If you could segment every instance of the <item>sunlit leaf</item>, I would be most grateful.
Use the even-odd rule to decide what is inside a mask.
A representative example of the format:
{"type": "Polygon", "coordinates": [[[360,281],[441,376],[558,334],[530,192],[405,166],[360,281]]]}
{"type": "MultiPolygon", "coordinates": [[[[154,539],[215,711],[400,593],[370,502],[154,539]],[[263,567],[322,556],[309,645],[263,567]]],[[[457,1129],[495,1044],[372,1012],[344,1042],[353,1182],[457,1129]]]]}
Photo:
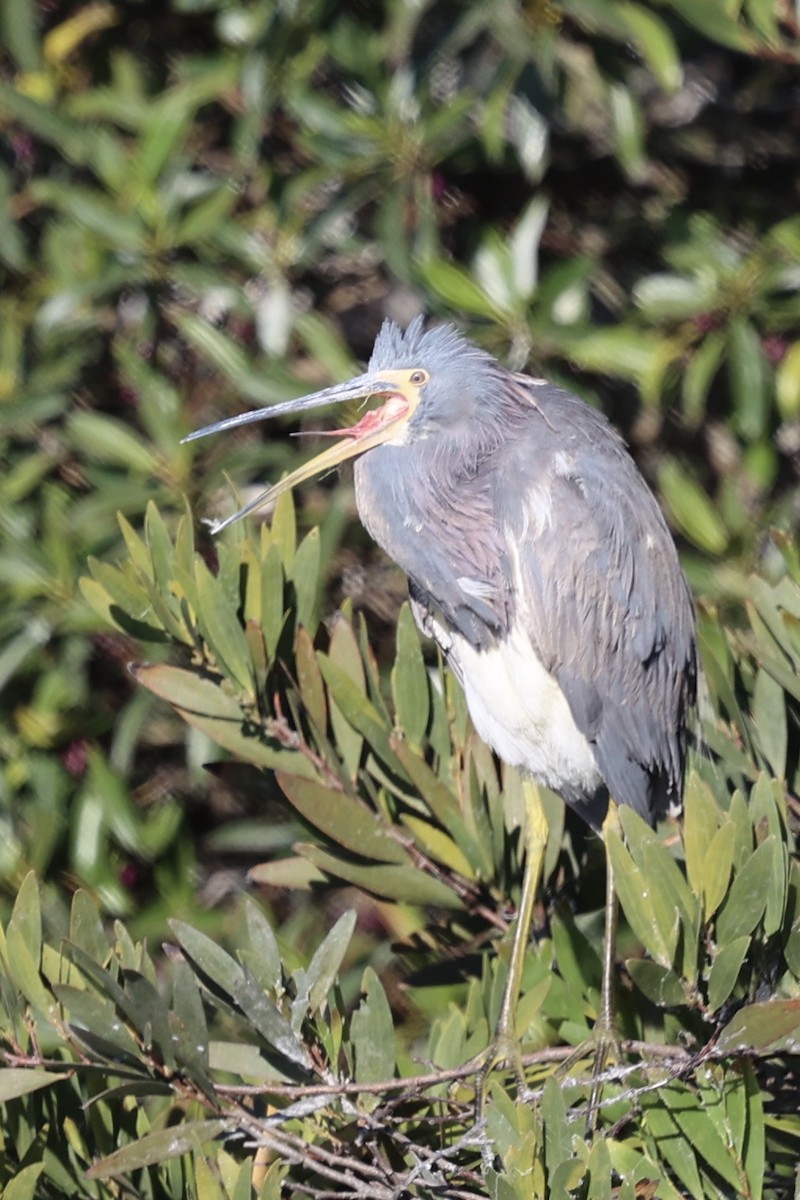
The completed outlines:
{"type": "Polygon", "coordinates": [[[333,841],[358,855],[387,862],[405,863],[408,857],[400,842],[383,822],[362,803],[343,792],[318,783],[279,772],[276,777],[281,788],[291,803],[307,820],[333,841]]]}
{"type": "Polygon", "coordinates": [[[87,1179],[102,1179],[157,1164],[190,1152],[198,1145],[210,1142],[226,1132],[231,1126],[231,1122],[223,1119],[187,1121],[178,1126],[162,1129],[121,1148],[110,1155],[96,1161],[86,1172],[87,1179]]]}
{"type": "Polygon", "coordinates": [[[371,1083],[392,1078],[395,1067],[394,1030],[391,1009],[380,981],[373,969],[367,966],[362,981],[362,1000],[351,1019],[351,1033],[355,1058],[355,1077],[358,1082],[371,1083]]]}
{"type": "Polygon", "coordinates": [[[450,908],[459,908],[462,904],[456,893],[440,880],[410,866],[389,864],[377,866],[360,866],[337,857],[315,846],[303,845],[298,848],[311,863],[332,876],[352,883],[375,895],[414,904],[426,904],[450,908]]]}
{"type": "Polygon", "coordinates": [[[800,1044],[800,999],[776,999],[748,1005],[739,1010],[724,1028],[718,1038],[715,1047],[720,1053],[735,1053],[752,1049],[762,1051],[781,1043],[786,1043],[791,1053],[796,1053],[800,1044]]]}
{"type": "Polygon", "coordinates": [[[708,982],[708,1003],[711,1010],[716,1011],[729,999],[750,946],[751,940],[747,934],[728,942],[721,947],[712,964],[708,982]]]}
{"type": "Polygon", "coordinates": [[[28,1068],[0,1068],[0,1102],[5,1103],[40,1089],[57,1083],[62,1079],[63,1075],[53,1072],[28,1068]]]}

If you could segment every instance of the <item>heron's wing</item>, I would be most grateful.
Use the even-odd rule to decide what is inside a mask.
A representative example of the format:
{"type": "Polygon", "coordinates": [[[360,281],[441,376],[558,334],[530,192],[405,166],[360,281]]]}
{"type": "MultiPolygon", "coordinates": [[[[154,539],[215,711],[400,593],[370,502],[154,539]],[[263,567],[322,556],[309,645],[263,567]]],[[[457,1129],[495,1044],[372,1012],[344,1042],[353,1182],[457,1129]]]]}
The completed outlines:
{"type": "Polygon", "coordinates": [[[596,413],[580,411],[580,419],[586,426],[563,436],[548,408],[552,437],[537,436],[537,473],[522,475],[519,453],[515,477],[530,480],[529,487],[517,487],[514,503],[502,498],[515,493],[508,483],[497,494],[520,599],[517,612],[540,659],[562,688],[577,726],[591,744],[611,797],[633,808],[650,821],[680,801],[685,753],[685,713],[694,696],[695,655],[693,609],[674,545],[656,501],[615,434],[596,413]]]}

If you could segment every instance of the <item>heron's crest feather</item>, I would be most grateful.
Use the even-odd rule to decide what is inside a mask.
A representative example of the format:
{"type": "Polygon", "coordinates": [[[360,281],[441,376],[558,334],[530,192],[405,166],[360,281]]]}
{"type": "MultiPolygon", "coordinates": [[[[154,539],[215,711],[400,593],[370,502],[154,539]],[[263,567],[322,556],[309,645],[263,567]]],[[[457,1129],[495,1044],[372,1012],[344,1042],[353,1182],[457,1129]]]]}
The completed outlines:
{"type": "Polygon", "coordinates": [[[462,365],[466,362],[489,364],[495,362],[490,355],[463,336],[453,325],[446,324],[425,328],[425,317],[420,315],[414,318],[404,331],[391,320],[385,320],[376,339],[369,364],[370,372],[402,368],[424,367],[430,371],[455,364],[462,365]]]}

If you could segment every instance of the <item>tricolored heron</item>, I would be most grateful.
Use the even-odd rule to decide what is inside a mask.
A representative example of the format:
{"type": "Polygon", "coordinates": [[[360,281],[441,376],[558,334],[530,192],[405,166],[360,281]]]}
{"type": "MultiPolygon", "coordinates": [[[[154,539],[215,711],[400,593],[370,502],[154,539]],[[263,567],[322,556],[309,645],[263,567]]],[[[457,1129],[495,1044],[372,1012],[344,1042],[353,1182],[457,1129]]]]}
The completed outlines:
{"type": "MultiPolygon", "coordinates": [[[[663,514],[621,440],[601,414],[562,388],[506,369],[449,325],[426,330],[418,318],[405,330],[384,322],[365,375],[308,396],[224,420],[190,434],[186,441],[247,423],[357,398],[385,397],[382,407],[369,412],[334,445],[213,528],[215,533],[324,469],[354,457],[356,498],[360,519],[375,540],[408,576],[412,611],[421,630],[436,641],[461,682],[475,729],[502,759],[556,792],[599,833],[624,804],[651,823],[680,809],[684,777],[687,717],[696,697],[695,619],[690,594],[663,514]]],[[[535,785],[527,795],[526,866],[508,976],[493,1054],[519,1063],[514,1020],[533,907],[548,831],[535,785]]],[[[611,860],[607,853],[606,927],[600,1011],[595,1030],[602,1055],[613,1037],[613,984],[616,902],[611,860]]]]}

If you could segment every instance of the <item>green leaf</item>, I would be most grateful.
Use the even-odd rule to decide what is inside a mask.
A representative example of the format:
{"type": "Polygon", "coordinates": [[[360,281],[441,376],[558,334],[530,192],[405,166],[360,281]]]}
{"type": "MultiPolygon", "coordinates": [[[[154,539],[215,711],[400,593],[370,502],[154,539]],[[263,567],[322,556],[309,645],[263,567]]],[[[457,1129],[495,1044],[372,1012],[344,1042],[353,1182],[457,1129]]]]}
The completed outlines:
{"type": "Polygon", "coordinates": [[[682,396],[684,417],[690,428],[697,428],[703,418],[710,389],[721,363],[726,347],[726,337],[720,332],[712,332],[705,337],[690,358],[683,374],[682,383],[682,396]]]}
{"type": "Polygon", "coordinates": [[[195,1152],[192,1158],[194,1181],[194,1194],[197,1200],[228,1200],[227,1194],[223,1192],[222,1186],[216,1174],[212,1172],[207,1162],[199,1153],[195,1152]]]}
{"type": "Polygon", "coordinates": [[[296,849],[315,866],[336,878],[342,879],[377,896],[413,904],[438,906],[450,909],[461,908],[461,900],[452,889],[440,880],[412,867],[389,864],[378,866],[359,866],[330,854],[315,846],[300,844],[296,849]]]}
{"type": "Polygon", "coordinates": [[[173,89],[163,93],[159,100],[151,106],[142,128],[134,159],[131,165],[133,176],[142,184],[153,185],[169,159],[176,153],[190,126],[193,114],[180,89],[173,89]]]}
{"type": "Polygon", "coordinates": [[[87,1179],[105,1179],[155,1165],[192,1152],[200,1145],[210,1142],[232,1129],[235,1125],[229,1120],[218,1119],[214,1120],[188,1121],[152,1133],[96,1161],[86,1172],[87,1179]]]}
{"type": "Polygon", "coordinates": [[[621,826],[632,855],[652,891],[654,909],[661,919],[665,940],[674,923],[675,913],[679,914],[683,929],[684,975],[690,979],[693,975],[699,926],[699,913],[697,904],[676,861],[664,846],[655,832],[630,808],[622,807],[619,814],[621,826]]]}
{"type": "MultiPolygon", "coordinates": [[[[641,1102],[644,1113],[644,1124],[657,1146],[658,1154],[672,1170],[685,1189],[685,1195],[693,1198],[705,1196],[705,1192],[699,1170],[696,1155],[691,1141],[679,1128],[671,1109],[661,1098],[665,1089],[659,1089],[658,1095],[642,1095],[641,1102]]],[[[681,1085],[667,1085],[673,1090],[681,1085]]]]}
{"type": "Polygon", "coordinates": [[[149,566],[143,569],[143,573],[153,580],[161,593],[165,595],[169,593],[175,567],[174,558],[174,548],[162,516],[154,502],[149,501],[145,512],[145,535],[149,566]]]}
{"type": "Polygon", "coordinates": [[[766,1155],[764,1102],[758,1078],[753,1065],[745,1059],[739,1064],[744,1076],[746,1108],[746,1117],[744,1146],[742,1157],[752,1200],[761,1200],[765,1178],[765,1159],[766,1155]]]}
{"type": "Polygon", "coordinates": [[[736,835],[734,823],[728,819],[712,837],[703,861],[702,893],[705,920],[709,920],[714,915],[726,894],[733,866],[736,835]]]}
{"type": "Polygon", "coordinates": [[[279,548],[285,572],[290,575],[293,569],[296,552],[296,544],[297,532],[294,499],[292,492],[287,490],[277,500],[271,523],[271,534],[273,541],[279,548]]]}
{"type": "Polygon", "coordinates": [[[565,350],[569,357],[582,367],[618,377],[640,381],[650,368],[657,348],[651,335],[629,326],[618,326],[610,329],[583,331],[574,335],[565,333],[561,335],[565,345],[565,350]]]}
{"type": "Polygon", "coordinates": [[[276,780],[289,801],[306,820],[337,844],[365,858],[400,864],[408,862],[408,855],[400,842],[378,816],[353,797],[313,781],[278,772],[276,780]]]}
{"type": "Polygon", "coordinates": [[[448,835],[425,820],[403,812],[401,816],[402,824],[411,831],[416,841],[428,855],[451,870],[469,879],[474,879],[476,874],[474,868],[458,846],[448,835]]]}
{"type": "MultiPolygon", "coordinates": [[[[346,619],[336,621],[331,637],[329,650],[331,666],[338,671],[339,684],[338,691],[344,693],[345,703],[351,711],[369,703],[366,698],[366,683],[363,664],[357,642],[350,624],[346,619]]],[[[328,660],[321,654],[317,654],[316,661],[331,693],[330,716],[335,745],[351,780],[355,781],[360,767],[364,741],[362,733],[350,718],[349,713],[343,710],[340,698],[333,689],[323,667],[328,660]]]]}
{"type": "Polygon", "coordinates": [[[327,1002],[328,993],[333,985],[350,944],[356,921],[355,910],[349,910],[341,915],[315,952],[307,969],[298,973],[298,994],[293,1004],[293,1022],[296,1028],[307,1012],[313,1015],[323,1010],[327,1002]]]}
{"type": "Polygon", "coordinates": [[[42,944],[42,936],[39,886],[34,871],[29,871],[24,878],[17,894],[7,928],[7,936],[13,933],[26,948],[33,964],[38,969],[41,960],[42,944]]]}
{"type": "Polygon", "coordinates": [[[259,986],[254,977],[246,967],[238,976],[234,989],[235,1002],[249,1020],[255,1032],[287,1060],[305,1071],[311,1070],[312,1064],[309,1054],[295,1033],[291,1023],[259,986]]]}
{"type": "Polygon", "coordinates": [[[172,1068],[175,1062],[172,1032],[169,1025],[167,1004],[153,983],[138,971],[125,969],[121,973],[126,999],[125,1011],[130,1022],[138,1032],[146,1049],[154,1048],[166,1066],[172,1068]]]}
{"type": "Polygon", "coordinates": [[[664,968],[672,968],[678,936],[678,914],[670,905],[667,896],[657,888],[652,888],[619,837],[612,829],[605,834],[606,847],[613,866],[617,891],[627,919],[635,935],[656,961],[664,968]]]}
{"type": "Polygon", "coordinates": [[[727,530],[706,494],[699,485],[673,458],[662,465],[659,475],[659,484],[670,512],[680,530],[700,549],[712,555],[718,556],[723,554],[728,544],[727,530]]]}
{"type": "Polygon", "coordinates": [[[294,1068],[289,1072],[282,1072],[276,1065],[274,1057],[255,1045],[236,1042],[217,1041],[213,1040],[209,1047],[210,1064],[211,1070],[238,1075],[243,1079],[253,1082],[272,1082],[291,1079],[296,1081],[297,1073],[294,1068]]]}
{"type": "Polygon", "coordinates": [[[410,608],[406,602],[402,607],[399,615],[397,629],[397,647],[395,661],[391,675],[392,691],[397,721],[412,745],[419,747],[422,743],[427,728],[430,710],[429,683],[418,635],[410,608]]]}
{"type": "Polygon", "coordinates": [[[25,1068],[0,1068],[0,1103],[6,1103],[40,1089],[57,1083],[64,1079],[65,1074],[25,1068]]]}
{"type": "Polygon", "coordinates": [[[205,1094],[211,1097],[213,1093],[208,1075],[209,1065],[209,1033],[201,993],[192,971],[186,962],[178,960],[172,964],[172,1008],[168,1017],[171,1036],[177,1063],[188,1066],[195,1081],[202,1084],[205,1094]]]}
{"type": "Polygon", "coordinates": [[[776,369],[776,394],[778,410],[782,419],[786,421],[796,421],[800,415],[800,341],[794,341],[787,351],[776,369]]]}
{"type": "Polygon", "coordinates": [[[20,1169],[4,1188],[3,1194],[4,1200],[35,1200],[38,1180],[46,1164],[42,1161],[33,1163],[20,1169]]]}
{"type": "Polygon", "coordinates": [[[247,719],[237,702],[217,684],[191,671],[163,665],[135,664],[129,669],[137,681],[154,693],[174,706],[188,723],[203,732],[214,742],[243,760],[271,770],[284,769],[299,774],[315,775],[315,768],[299,752],[266,745],[266,734],[261,725],[247,719]]]}
{"type": "Polygon", "coordinates": [[[173,316],[182,336],[247,399],[255,403],[267,405],[286,398],[283,390],[265,379],[252,368],[249,357],[241,345],[201,317],[187,311],[175,309],[173,316]]]}
{"type": "Polygon", "coordinates": [[[121,421],[103,414],[85,411],[73,414],[67,426],[70,443],[90,461],[125,467],[129,470],[149,477],[157,474],[158,465],[152,452],[142,438],[121,421]]]}
{"type": "Polygon", "coordinates": [[[66,1011],[70,1025],[79,1033],[84,1030],[91,1034],[95,1050],[113,1062],[122,1063],[126,1066],[141,1071],[142,1067],[139,1048],[120,1018],[113,1003],[95,995],[87,989],[54,983],[53,991],[66,1011]]]}
{"type": "Polygon", "coordinates": [[[758,333],[749,322],[741,318],[734,318],[729,325],[729,366],[728,373],[733,399],[736,425],[741,436],[748,442],[754,441],[766,434],[770,411],[770,399],[765,362],[758,333]]]}
{"type": "Polygon", "coordinates": [[[440,299],[444,300],[448,307],[493,319],[496,315],[495,306],[490,299],[462,267],[442,259],[438,259],[422,265],[422,272],[425,282],[440,299]]]}
{"type": "Polygon", "coordinates": [[[627,970],[637,987],[658,1007],[677,1007],[685,1003],[686,997],[681,981],[674,971],[646,959],[628,959],[625,964],[627,970]]]}
{"type": "Polygon", "coordinates": [[[768,672],[759,667],[756,676],[752,699],[752,715],[761,747],[774,777],[781,780],[785,777],[788,742],[786,703],[784,691],[768,672]]]}
{"type": "Polygon", "coordinates": [[[391,1079],[395,1070],[395,1035],[391,1009],[381,982],[371,967],[366,967],[361,983],[362,1001],[351,1019],[351,1035],[355,1060],[355,1078],[357,1082],[370,1083],[391,1079]]]}
{"type": "Polygon", "coordinates": [[[155,694],[166,700],[175,707],[187,713],[196,713],[206,717],[232,721],[242,721],[241,709],[234,699],[213,681],[189,670],[160,665],[135,664],[131,669],[136,679],[155,694]]]}
{"type": "Polygon", "coordinates": [[[669,1086],[659,1092],[685,1137],[697,1153],[737,1194],[741,1184],[741,1179],[733,1154],[720,1135],[698,1096],[685,1087],[669,1086]]]}
{"type": "Polygon", "coordinates": [[[83,889],[78,889],[73,896],[70,912],[69,936],[71,941],[82,948],[91,957],[102,964],[109,955],[109,943],[96,905],[88,893],[83,889]]]}
{"type": "MultiPolygon", "coordinates": [[[[40,178],[31,185],[31,192],[39,202],[52,206],[117,250],[137,257],[146,248],[146,229],[138,213],[123,210],[98,189],[76,185],[66,188],[56,181],[40,178]]],[[[96,414],[87,412],[78,415],[99,422],[112,420],[96,414]]],[[[119,422],[113,422],[123,428],[119,422]]]]}
{"type": "MultiPolygon", "coordinates": [[[[25,72],[36,72],[41,69],[42,60],[36,8],[29,0],[7,0],[0,10],[0,35],[5,46],[14,59],[18,68],[25,72]]],[[[33,1168],[25,1168],[29,1171],[33,1168]]],[[[22,1200],[21,1196],[16,1200],[22,1200]]]]}
{"type": "Polygon", "coordinates": [[[267,653],[271,662],[275,660],[278,645],[284,622],[284,571],[280,547],[275,543],[271,543],[265,554],[262,547],[261,583],[261,622],[267,653]]]}
{"type": "Polygon", "coordinates": [[[252,700],[255,696],[255,682],[247,640],[236,613],[230,606],[219,579],[214,577],[202,559],[198,555],[195,560],[195,576],[198,606],[197,617],[202,627],[205,640],[221,668],[242,690],[252,700]]]}
{"type": "MultiPolygon", "coordinates": [[[[650,319],[655,321],[689,317],[714,307],[716,301],[717,284],[713,273],[705,272],[689,277],[672,273],[653,274],[645,276],[636,284],[633,295],[636,303],[650,319]]],[[[705,339],[702,349],[714,344],[713,340],[705,339]]],[[[698,358],[696,353],[691,362],[698,358]]]]}
{"type": "Polygon", "coordinates": [[[42,1014],[47,1014],[53,1006],[53,1000],[51,994],[43,984],[40,976],[39,955],[35,941],[33,947],[38,957],[34,959],[24,934],[18,925],[12,925],[10,921],[6,933],[8,975],[32,1006],[42,1014]]]}
{"type": "Polygon", "coordinates": [[[194,967],[205,986],[214,994],[218,995],[230,1003],[244,979],[244,972],[242,967],[215,942],[204,934],[183,922],[176,919],[170,919],[168,923],[181,948],[194,967]]]}
{"type": "Polygon", "coordinates": [[[88,564],[94,580],[81,580],[81,587],[87,599],[101,616],[107,615],[109,623],[123,629],[130,624],[130,632],[136,632],[141,639],[153,641],[164,640],[158,616],[152,611],[148,593],[130,573],[100,562],[89,555],[88,564]],[[92,589],[101,588],[100,595],[92,589]]]}
{"type": "Polygon", "coordinates": [[[710,1010],[717,1011],[729,999],[738,979],[739,973],[749,950],[751,940],[749,936],[744,935],[722,946],[715,957],[709,974],[708,985],[708,1002],[710,1010]]]}
{"type": "Polygon", "coordinates": [[[678,13],[688,25],[703,34],[713,44],[718,43],[723,46],[740,51],[747,51],[750,40],[743,27],[738,24],[735,15],[739,8],[730,9],[723,5],[709,4],[699,4],[694,0],[669,0],[670,7],[678,13]]]}
{"type": "Polygon", "coordinates": [[[777,999],[749,1005],[739,1010],[721,1032],[714,1047],[720,1054],[732,1054],[754,1050],[762,1053],[771,1047],[785,1042],[790,1053],[796,1054],[800,1045],[800,999],[777,999]]]}
{"type": "Polygon", "coordinates": [[[710,788],[695,771],[691,771],[687,780],[684,798],[684,852],[689,886],[696,897],[702,896],[706,872],[706,860],[709,846],[720,824],[721,814],[710,788]]]}
{"type": "MultiPolygon", "coordinates": [[[[364,739],[372,750],[389,768],[402,777],[404,773],[398,759],[391,746],[390,732],[360,686],[329,657],[321,653],[317,656],[322,674],[329,689],[330,695],[340,710],[345,722],[364,739]]],[[[337,734],[337,746],[340,742],[340,732],[335,730],[337,734]]],[[[334,714],[332,705],[331,717],[333,721],[334,714]]]]}
{"type": "Polygon", "coordinates": [[[320,572],[321,550],[319,529],[315,527],[304,538],[297,550],[292,569],[292,579],[295,590],[296,614],[297,623],[313,632],[317,624],[316,610],[320,585],[320,572]]]}
{"type": "Polygon", "coordinates": [[[57,111],[17,91],[11,82],[3,80],[0,84],[0,115],[13,117],[36,137],[53,147],[67,160],[79,164],[87,162],[90,155],[91,137],[89,131],[77,122],[66,117],[63,106],[57,111]]]}
{"type": "Polygon", "coordinates": [[[286,888],[309,891],[314,884],[326,883],[326,876],[306,859],[298,856],[292,856],[259,864],[249,869],[248,878],[254,883],[269,887],[286,888]]]}
{"type": "Polygon", "coordinates": [[[248,963],[261,988],[273,990],[280,986],[282,978],[282,970],[280,954],[273,930],[260,906],[251,897],[245,897],[245,910],[251,953],[248,957],[248,963]]]}
{"type": "Polygon", "coordinates": [[[544,1149],[545,1164],[549,1177],[566,1161],[571,1160],[572,1138],[567,1119],[566,1103],[563,1089],[555,1077],[551,1076],[544,1085],[542,1100],[542,1116],[545,1136],[544,1149]]]}
{"type": "Polygon", "coordinates": [[[308,631],[301,626],[297,631],[295,638],[295,665],[301,698],[316,731],[322,735],[327,730],[327,708],[324,682],[316,658],[311,637],[308,631]]]}
{"type": "Polygon", "coordinates": [[[640,5],[618,0],[614,7],[614,16],[625,23],[633,36],[634,44],[637,52],[651,70],[662,88],[669,93],[675,91],[682,83],[683,73],[680,55],[668,25],[658,16],[640,5]]]}
{"type": "Polygon", "coordinates": [[[549,208],[549,200],[542,194],[537,194],[522,212],[509,239],[509,248],[514,287],[517,297],[527,300],[533,296],[538,285],[539,265],[539,247],[547,220],[549,208]]]}
{"type": "Polygon", "coordinates": [[[647,156],[645,150],[644,122],[640,105],[630,89],[625,85],[616,83],[609,86],[609,99],[618,159],[628,177],[635,182],[643,179],[647,164],[647,156]]]}
{"type": "Polygon", "coordinates": [[[440,824],[444,826],[464,848],[461,837],[462,831],[466,837],[466,830],[457,797],[444,781],[437,776],[418,752],[413,749],[400,738],[395,735],[391,741],[392,748],[422,799],[440,824]]]}
{"type": "Polygon", "coordinates": [[[782,871],[778,839],[771,835],[757,848],[736,874],[728,896],[718,916],[716,925],[717,939],[721,946],[754,931],[765,911],[771,877],[777,871],[782,871]]]}

